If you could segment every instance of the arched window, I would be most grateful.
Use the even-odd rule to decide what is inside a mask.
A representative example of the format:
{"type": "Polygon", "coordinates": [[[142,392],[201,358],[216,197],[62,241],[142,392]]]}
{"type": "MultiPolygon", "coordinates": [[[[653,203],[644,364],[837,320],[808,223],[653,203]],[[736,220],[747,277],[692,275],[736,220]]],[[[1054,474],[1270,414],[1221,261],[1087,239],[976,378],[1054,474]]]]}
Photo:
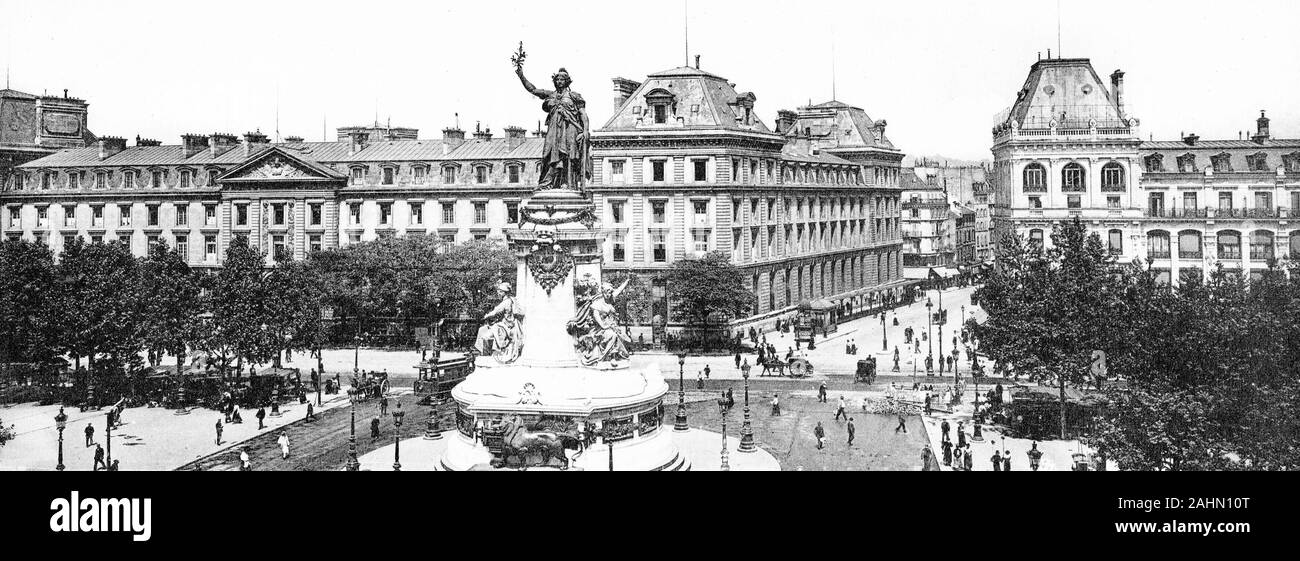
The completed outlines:
{"type": "Polygon", "coordinates": [[[1300,260],[1300,230],[1290,232],[1289,239],[1290,258],[1300,260]]]}
{"type": "Polygon", "coordinates": [[[1125,178],[1125,170],[1121,164],[1115,162],[1111,162],[1104,165],[1101,171],[1101,187],[1102,191],[1122,192],[1126,189],[1125,178]]]}
{"type": "Polygon", "coordinates": [[[1237,231],[1228,231],[1222,231],[1217,234],[1217,250],[1219,259],[1241,259],[1241,236],[1237,231]]]}
{"type": "Polygon", "coordinates": [[[1062,169],[1062,191],[1067,192],[1081,192],[1086,190],[1086,181],[1084,167],[1077,163],[1068,163],[1062,169]]]}
{"type": "Polygon", "coordinates": [[[1168,232],[1157,230],[1148,233],[1148,259],[1163,259],[1170,258],[1170,236],[1168,232]]]}
{"type": "Polygon", "coordinates": [[[1179,233],[1178,251],[1180,258],[1189,259],[1202,259],[1202,249],[1201,232],[1193,230],[1186,230],[1179,233]]]}
{"type": "Polygon", "coordinates": [[[1046,183],[1047,174],[1045,169],[1041,164],[1035,163],[1031,163],[1024,168],[1023,175],[1023,191],[1028,192],[1046,192],[1047,188],[1046,183]]]}
{"type": "Polygon", "coordinates": [[[1250,243],[1250,259],[1255,260],[1266,260],[1273,259],[1275,255],[1274,248],[1274,235],[1271,231],[1265,230],[1256,230],[1251,234],[1250,243]]]}

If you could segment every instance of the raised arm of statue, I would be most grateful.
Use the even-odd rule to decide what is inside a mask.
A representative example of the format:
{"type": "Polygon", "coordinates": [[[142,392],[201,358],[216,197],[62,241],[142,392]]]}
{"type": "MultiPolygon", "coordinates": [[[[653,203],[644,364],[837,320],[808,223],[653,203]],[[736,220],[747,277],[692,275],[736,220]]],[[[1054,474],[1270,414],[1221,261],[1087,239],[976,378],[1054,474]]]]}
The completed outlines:
{"type": "Polygon", "coordinates": [[[522,69],[522,65],[516,65],[516,73],[523,86],[528,92],[537,97],[543,99],[547,99],[553,94],[550,91],[537,88],[524,76],[522,69]]]}
{"type": "Polygon", "coordinates": [[[630,277],[624,280],[619,287],[616,288],[612,293],[611,300],[617,299],[618,297],[630,282],[630,277]]]}

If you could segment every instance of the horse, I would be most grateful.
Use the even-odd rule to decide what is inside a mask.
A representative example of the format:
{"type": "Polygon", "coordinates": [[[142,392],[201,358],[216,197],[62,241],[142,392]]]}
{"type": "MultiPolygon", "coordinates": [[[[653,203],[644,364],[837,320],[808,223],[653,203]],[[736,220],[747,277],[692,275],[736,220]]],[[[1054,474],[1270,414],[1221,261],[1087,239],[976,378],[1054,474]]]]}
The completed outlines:
{"type": "Polygon", "coordinates": [[[516,419],[504,422],[502,433],[502,450],[500,462],[502,466],[506,466],[510,455],[519,457],[522,469],[528,467],[528,455],[537,454],[541,457],[538,465],[548,465],[552,457],[559,459],[561,470],[568,470],[569,462],[564,452],[567,444],[573,442],[576,446],[577,439],[571,435],[546,431],[533,431],[520,422],[516,419]]]}

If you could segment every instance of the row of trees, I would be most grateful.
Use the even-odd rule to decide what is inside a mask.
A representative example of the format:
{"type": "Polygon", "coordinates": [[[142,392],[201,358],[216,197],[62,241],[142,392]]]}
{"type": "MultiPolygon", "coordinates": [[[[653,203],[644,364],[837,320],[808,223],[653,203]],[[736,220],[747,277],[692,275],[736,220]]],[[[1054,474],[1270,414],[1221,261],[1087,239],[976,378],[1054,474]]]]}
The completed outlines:
{"type": "Polygon", "coordinates": [[[968,326],[979,340],[981,352],[1028,379],[1059,385],[1063,399],[1066,384],[1088,384],[1093,350],[1106,352],[1110,377],[1120,377],[1126,383],[1108,386],[1093,427],[1084,441],[1127,470],[1293,469],[1300,466],[1300,321],[1300,265],[1271,263],[1261,278],[1249,279],[1218,268],[1208,281],[1189,277],[1175,289],[1158,280],[1156,273],[1141,263],[1118,263],[1098,237],[1076,221],[1053,231],[1053,247],[1043,252],[1012,235],[1002,241],[999,266],[976,294],[989,317],[985,323],[968,326]]]}

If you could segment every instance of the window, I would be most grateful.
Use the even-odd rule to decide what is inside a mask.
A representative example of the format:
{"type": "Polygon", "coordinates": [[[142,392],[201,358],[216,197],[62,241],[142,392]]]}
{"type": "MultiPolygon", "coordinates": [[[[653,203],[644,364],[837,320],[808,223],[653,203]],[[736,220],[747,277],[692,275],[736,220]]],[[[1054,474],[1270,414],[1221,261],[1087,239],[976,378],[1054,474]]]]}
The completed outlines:
{"type": "Polygon", "coordinates": [[[1148,258],[1152,259],[1167,258],[1171,257],[1169,232],[1160,231],[1154,231],[1148,234],[1148,258]]]}
{"type": "Polygon", "coordinates": [[[309,224],[315,226],[323,225],[323,203],[309,203],[308,207],[309,209],[309,224]]]}
{"type": "Polygon", "coordinates": [[[1107,208],[1112,209],[1121,209],[1121,197],[1117,196],[1107,196],[1107,208]]]}
{"type": "MultiPolygon", "coordinates": [[[[1029,208],[1034,209],[1042,209],[1042,201],[1040,196],[1029,196],[1029,208]]],[[[918,209],[915,208],[911,209],[912,213],[912,217],[915,218],[918,216],[918,209]]]]}
{"type": "Polygon", "coordinates": [[[1219,210],[1224,211],[1231,211],[1233,207],[1233,200],[1231,192],[1219,192],[1219,210]]]}
{"type": "Polygon", "coordinates": [[[381,203],[378,205],[380,213],[380,225],[389,226],[392,224],[392,203],[381,203]]]}
{"type": "Polygon", "coordinates": [[[54,181],[54,172],[45,172],[40,174],[40,188],[43,190],[47,190],[51,188],[51,185],[54,181]]]}
{"type": "Polygon", "coordinates": [[[361,222],[361,203],[359,202],[348,206],[349,216],[349,224],[353,226],[358,226],[361,222]]]}
{"type": "Polygon", "coordinates": [[[488,183],[488,166],[476,166],[475,169],[475,184],[484,184],[488,183]]]}
{"type": "Polygon", "coordinates": [[[182,258],[187,261],[189,260],[189,255],[188,236],[184,235],[175,235],[175,246],[182,258]]]}
{"type": "Polygon", "coordinates": [[[665,124],[667,119],[667,112],[668,108],[667,105],[662,104],[658,104],[653,106],[654,123],[659,124],[665,124]]]}
{"type": "Polygon", "coordinates": [[[1291,173],[1300,172],[1300,152],[1294,152],[1283,156],[1283,164],[1285,171],[1291,173]]]}
{"type": "Polygon", "coordinates": [[[1145,157],[1144,160],[1144,166],[1147,172],[1164,172],[1163,157],[1161,154],[1153,154],[1145,157]]]}
{"type": "Polygon", "coordinates": [[[708,200],[694,200],[692,204],[694,219],[693,225],[698,226],[706,226],[709,224],[708,215],[708,200]]]}
{"type": "Polygon", "coordinates": [[[78,189],[80,186],[80,172],[74,172],[68,172],[68,189],[78,189]]]}
{"type": "Polygon", "coordinates": [[[662,224],[666,222],[666,201],[660,200],[651,201],[652,218],[652,222],[656,224],[662,224]]]}
{"type": "Polygon", "coordinates": [[[163,185],[164,175],[163,171],[159,170],[153,170],[151,173],[150,183],[150,187],[155,188],[161,188],[163,185]]]}
{"type": "Polygon", "coordinates": [[[413,202],[409,204],[410,212],[410,223],[413,225],[421,225],[423,222],[423,202],[413,202]]]}
{"type": "Polygon", "coordinates": [[[652,232],[653,261],[660,263],[666,262],[666,233],[662,232],[652,232]]]}
{"type": "Polygon", "coordinates": [[[423,184],[425,181],[427,170],[425,166],[421,165],[417,165],[412,167],[412,179],[414,183],[419,184],[423,184]]]}
{"type": "Polygon", "coordinates": [[[315,253],[323,250],[322,234],[312,234],[308,236],[308,252],[315,253]]]}
{"type": "Polygon", "coordinates": [[[652,181],[657,182],[661,182],[665,181],[665,168],[666,162],[663,160],[654,160],[652,163],[652,181]]]}
{"type": "Polygon", "coordinates": [[[521,166],[515,165],[510,165],[506,167],[507,171],[508,181],[511,184],[518,184],[521,180],[521,166]]]}
{"type": "Polygon", "coordinates": [[[108,174],[104,172],[100,172],[95,174],[95,188],[100,189],[106,189],[108,180],[108,174]]]}
{"type": "Polygon", "coordinates": [[[483,202],[473,202],[474,214],[474,224],[487,224],[487,203],[483,202]]]}
{"type": "Polygon", "coordinates": [[[247,203],[240,203],[235,205],[236,215],[235,225],[239,226],[246,226],[249,224],[248,205],[247,203]]]}
{"type": "Polygon", "coordinates": [[[188,188],[192,186],[193,178],[193,172],[189,170],[182,170],[180,173],[179,187],[184,188],[188,188]]]}
{"type": "Polygon", "coordinates": [[[1241,259],[1241,247],[1240,234],[1234,231],[1224,231],[1217,234],[1218,259],[1241,259]]]}
{"type": "Polygon", "coordinates": [[[132,211],[130,205],[118,205],[119,221],[119,227],[130,227],[132,223],[132,211]]]}
{"type": "Polygon", "coordinates": [[[1266,154],[1261,152],[1247,156],[1249,170],[1254,171],[1268,171],[1266,154]]]}
{"type": "Polygon", "coordinates": [[[1193,230],[1186,230],[1179,233],[1179,257],[1186,259],[1201,259],[1203,254],[1202,251],[1201,233],[1193,230]]]}
{"type": "Polygon", "coordinates": [[[1183,207],[1185,211],[1193,210],[1198,208],[1198,200],[1197,193],[1191,192],[1183,193],[1183,207]]]}
{"type": "Polygon", "coordinates": [[[395,179],[396,169],[392,167],[384,167],[382,170],[382,184],[387,185],[391,185],[395,183],[395,179]]]}
{"type": "MultiPolygon", "coordinates": [[[[1041,208],[1041,202],[1038,197],[1031,197],[1031,208],[1041,208]],[[1033,206],[1036,202],[1039,206],[1033,206]]],[[[915,208],[910,209],[911,218],[919,218],[919,209],[915,208]]]]}
{"type": "Polygon", "coordinates": [[[103,227],[104,223],[103,206],[97,206],[92,206],[92,226],[97,227],[103,227]]]}
{"type": "Polygon", "coordinates": [[[1032,229],[1029,233],[1029,245],[1032,250],[1041,253],[1043,249],[1043,230],[1039,229],[1032,229]]]}
{"type": "Polygon", "coordinates": [[[618,262],[626,261],[626,233],[621,231],[617,231],[612,234],[613,257],[613,261],[618,262]]]}
{"type": "Polygon", "coordinates": [[[611,160],[611,180],[619,182],[625,181],[625,160],[611,160]]]}
{"type": "Polygon", "coordinates": [[[1077,209],[1081,208],[1081,197],[1077,195],[1071,195],[1067,197],[1067,208],[1072,209],[1077,209]]]}
{"type": "Polygon", "coordinates": [[[1108,247],[1111,254],[1119,255],[1123,253],[1123,235],[1122,230],[1116,229],[1111,229],[1108,233],[1108,247]]]}
{"type": "Polygon", "coordinates": [[[286,222],[286,205],[283,203],[276,203],[271,205],[271,223],[274,225],[284,225],[286,222]]]}
{"type": "Polygon", "coordinates": [[[441,203],[442,217],[442,223],[446,225],[452,225],[456,223],[455,210],[455,203],[445,202],[441,203]]]}
{"type": "Polygon", "coordinates": [[[613,200],[609,202],[609,211],[610,219],[613,224],[625,224],[625,201],[617,200],[613,200]]]}
{"type": "Polygon", "coordinates": [[[1212,167],[1214,172],[1231,172],[1232,168],[1229,153],[1222,153],[1211,157],[1212,167]]]}
{"type": "Polygon", "coordinates": [[[1086,187],[1085,173],[1084,169],[1080,164],[1074,163],[1068,163],[1062,169],[1062,191],[1067,192],[1085,191],[1086,187]]]}
{"type": "Polygon", "coordinates": [[[1289,248],[1290,258],[1294,260],[1300,259],[1300,230],[1290,232],[1289,239],[1289,248]]]}
{"type": "MultiPolygon", "coordinates": [[[[128,189],[134,188],[136,181],[136,172],[128,170],[123,173],[123,188],[128,189]]],[[[70,183],[69,188],[75,188],[76,186],[70,183]]]]}
{"type": "Polygon", "coordinates": [[[348,238],[349,244],[357,244],[361,242],[361,232],[350,232],[348,238]]]}
{"type": "Polygon", "coordinates": [[[709,230],[697,230],[693,232],[693,248],[696,253],[707,253],[709,250],[709,230]]]}
{"type": "MultiPolygon", "coordinates": [[[[692,161],[694,174],[693,175],[694,181],[699,182],[703,182],[707,180],[707,160],[697,159],[692,161]]],[[[736,181],[740,178],[736,178],[733,174],[733,181],[736,181]]]]}
{"type": "Polygon", "coordinates": [[[209,169],[208,173],[207,186],[216,186],[221,172],[219,169],[209,169]]]}
{"type": "Polygon", "coordinates": [[[158,205],[147,205],[147,220],[146,225],[151,227],[159,225],[159,209],[158,205]]]}
{"type": "Polygon", "coordinates": [[[214,235],[204,235],[204,247],[205,261],[213,262],[217,260],[217,237],[214,235]]]}
{"type": "Polygon", "coordinates": [[[1182,173],[1193,173],[1198,172],[1195,157],[1193,154],[1188,153],[1181,156],[1177,157],[1177,161],[1178,171],[1182,173]]]}
{"type": "Polygon", "coordinates": [[[520,222],[519,211],[519,203],[515,202],[506,202],[507,218],[508,224],[517,224],[520,222]]]}
{"type": "Polygon", "coordinates": [[[442,184],[454,184],[456,179],[456,168],[453,166],[444,166],[442,169],[442,184]]]}
{"type": "Polygon", "coordinates": [[[1125,183],[1124,168],[1118,163],[1112,162],[1104,165],[1102,169],[1101,187],[1103,191],[1121,191],[1125,190],[1125,183]]]}
{"type": "Polygon", "coordinates": [[[204,205],[204,226],[216,226],[216,219],[217,209],[216,205],[204,205]]]}
{"type": "Polygon", "coordinates": [[[1255,192],[1255,209],[1258,211],[1265,212],[1272,208],[1272,193],[1268,192],[1255,192]]]}
{"type": "Polygon", "coordinates": [[[438,237],[443,243],[450,244],[455,243],[455,234],[449,234],[442,234],[438,237]]]}
{"type": "Polygon", "coordinates": [[[1290,215],[1295,216],[1300,215],[1300,191],[1294,191],[1290,193],[1290,215]]]}
{"type": "Polygon", "coordinates": [[[288,261],[290,256],[284,235],[276,235],[272,237],[272,256],[274,261],[281,262],[288,261]]]}
{"type": "Polygon", "coordinates": [[[1273,259],[1275,255],[1274,248],[1274,236],[1271,231],[1263,230],[1256,230],[1251,234],[1250,243],[1250,259],[1255,260],[1268,260],[1273,259]]]}
{"type": "Polygon", "coordinates": [[[147,247],[150,252],[152,249],[160,243],[160,239],[159,235],[155,234],[149,234],[147,237],[147,247]]]}
{"type": "Polygon", "coordinates": [[[359,167],[352,167],[350,171],[351,175],[350,184],[355,185],[360,185],[364,184],[365,175],[366,169],[363,167],[357,166],[359,167]]]}
{"type": "Polygon", "coordinates": [[[10,228],[21,228],[21,208],[16,206],[8,208],[9,224],[10,228]]]}
{"type": "Polygon", "coordinates": [[[175,215],[175,225],[179,227],[188,226],[188,206],[184,204],[174,205],[175,215]]]}
{"type": "Polygon", "coordinates": [[[1149,210],[1148,215],[1154,217],[1162,217],[1165,213],[1164,193],[1151,193],[1149,196],[1149,210]]]}
{"type": "Polygon", "coordinates": [[[76,228],[76,213],[75,206],[70,205],[62,207],[62,210],[64,218],[64,228],[76,228]]]}

